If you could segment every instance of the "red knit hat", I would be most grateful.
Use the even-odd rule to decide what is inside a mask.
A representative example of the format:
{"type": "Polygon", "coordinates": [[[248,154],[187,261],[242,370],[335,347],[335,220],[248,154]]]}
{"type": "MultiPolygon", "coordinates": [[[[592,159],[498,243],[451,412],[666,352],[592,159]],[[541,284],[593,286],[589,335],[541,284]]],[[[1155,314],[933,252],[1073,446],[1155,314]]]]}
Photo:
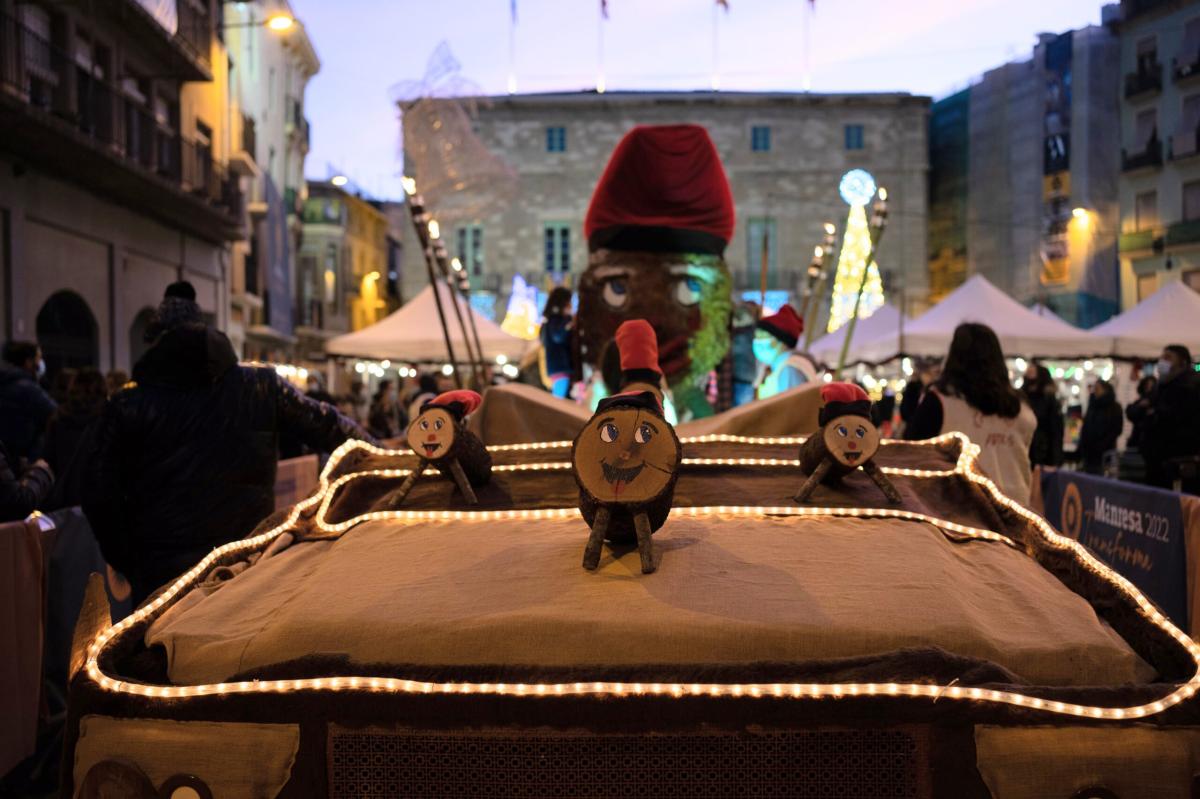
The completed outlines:
{"type": "Polygon", "coordinates": [[[446,410],[456,419],[461,421],[464,417],[474,412],[482,402],[482,398],[477,392],[463,389],[446,392],[425,403],[421,407],[422,412],[429,408],[442,408],[446,410]]]}
{"type": "Polygon", "coordinates": [[[704,128],[696,124],[634,127],[617,145],[593,194],[584,225],[590,251],[602,249],[722,254],[735,229],[735,213],[731,190],[717,151],[704,128]]]}
{"type": "Polygon", "coordinates": [[[662,374],[659,365],[659,358],[656,333],[650,323],[643,319],[636,319],[623,322],[616,331],[614,339],[619,352],[621,369],[624,377],[623,382],[627,384],[631,379],[642,379],[646,382],[657,383],[662,374]]]}
{"type": "Polygon", "coordinates": [[[829,421],[840,416],[853,415],[870,419],[871,402],[867,393],[859,386],[851,383],[841,382],[834,382],[823,385],[821,389],[821,395],[824,405],[819,414],[819,423],[823,426],[829,421]]]}
{"type": "Polygon", "coordinates": [[[804,321],[796,312],[790,304],[784,304],[775,314],[762,318],[756,323],[756,327],[769,333],[790,348],[795,347],[804,328],[804,321]]]}

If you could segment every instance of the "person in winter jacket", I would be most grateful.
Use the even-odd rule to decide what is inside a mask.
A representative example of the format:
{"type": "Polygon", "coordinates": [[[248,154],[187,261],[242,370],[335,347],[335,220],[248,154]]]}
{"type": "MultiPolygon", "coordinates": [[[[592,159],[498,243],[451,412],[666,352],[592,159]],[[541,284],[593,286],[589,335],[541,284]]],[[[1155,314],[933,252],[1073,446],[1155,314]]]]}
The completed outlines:
{"type": "Polygon", "coordinates": [[[38,346],[32,342],[9,341],[3,347],[3,360],[0,364],[0,441],[6,445],[10,457],[15,461],[32,460],[40,456],[40,449],[46,426],[56,407],[55,403],[36,381],[45,373],[45,364],[38,346]]]}
{"type": "Polygon", "coordinates": [[[186,314],[169,314],[156,341],[134,367],[132,384],[111,398],[95,430],[95,456],[90,458],[83,491],[83,507],[109,564],[124,574],[132,586],[134,604],[193,565],[216,546],[245,537],[273,511],[279,433],[289,430],[316,451],[332,451],[349,438],[373,439],[333,407],[308,399],[272,369],[240,366],[227,336],[186,314]]]}
{"type": "Polygon", "coordinates": [[[1037,420],[1037,424],[1029,452],[1031,465],[1060,466],[1063,459],[1063,445],[1064,423],[1062,409],[1059,402],[1054,381],[1048,368],[1042,365],[1032,363],[1027,366],[1021,389],[1037,420]]]}
{"type": "Polygon", "coordinates": [[[1141,450],[1144,436],[1146,419],[1152,407],[1152,398],[1158,382],[1156,376],[1145,376],[1140,379],[1135,390],[1139,398],[1125,408],[1125,416],[1133,425],[1130,435],[1126,443],[1127,450],[1141,450]]]}
{"type": "Polygon", "coordinates": [[[539,334],[545,357],[545,370],[553,394],[558,397],[565,398],[569,396],[573,366],[571,350],[571,333],[573,318],[570,312],[572,296],[570,289],[559,286],[551,291],[543,311],[543,318],[539,334]]]}
{"type": "Polygon", "coordinates": [[[1103,474],[1103,458],[1106,453],[1115,449],[1125,421],[1120,406],[1116,401],[1114,389],[1107,381],[1099,380],[1092,387],[1090,399],[1083,423],[1078,449],[1083,471],[1093,474],[1103,474]]]}
{"type": "Polygon", "coordinates": [[[108,385],[104,375],[94,368],[80,369],[73,382],[69,394],[50,420],[45,438],[44,455],[57,478],[54,488],[43,509],[53,510],[81,505],[83,465],[76,462],[87,458],[95,422],[101,417],[108,395],[108,385]]]}
{"type": "MultiPolygon", "coordinates": [[[[1200,455],[1200,376],[1194,370],[1190,351],[1182,345],[1170,345],[1165,347],[1156,367],[1159,383],[1152,396],[1151,407],[1146,418],[1141,450],[1145,458],[1147,483],[1164,488],[1172,488],[1174,481],[1167,463],[1172,458],[1200,455]]],[[[1188,493],[1200,493],[1200,480],[1184,480],[1183,490],[1188,493]]]]}
{"type": "Polygon", "coordinates": [[[8,522],[22,520],[38,507],[49,492],[53,484],[53,473],[45,461],[38,461],[22,473],[18,472],[3,443],[0,441],[0,522],[8,522]]]}

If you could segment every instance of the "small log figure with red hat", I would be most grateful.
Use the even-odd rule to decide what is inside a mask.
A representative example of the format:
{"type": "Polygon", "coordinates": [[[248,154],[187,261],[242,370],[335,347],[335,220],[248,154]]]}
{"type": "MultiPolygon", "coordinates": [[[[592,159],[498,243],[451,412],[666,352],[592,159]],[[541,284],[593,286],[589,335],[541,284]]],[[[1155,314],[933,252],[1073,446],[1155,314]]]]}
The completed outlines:
{"type": "Polygon", "coordinates": [[[799,453],[801,470],[810,475],[794,497],[796,502],[806,502],[819,483],[836,483],[857,468],[861,468],[893,504],[903,501],[894,486],[873,460],[880,444],[880,434],[870,418],[871,402],[865,391],[857,385],[846,383],[831,383],[823,386],[821,392],[824,403],[819,415],[820,428],[803,443],[799,453]]]}
{"type": "Polygon", "coordinates": [[[662,526],[670,512],[682,451],[678,436],[663,415],[661,385],[663,377],[659,370],[656,336],[648,321],[637,319],[622,323],[614,336],[621,355],[622,392],[601,400],[595,413],[574,441],[572,452],[573,472],[580,491],[579,509],[591,529],[583,560],[584,569],[593,570],[598,566],[604,539],[617,544],[637,542],[643,574],[655,571],[651,535],[662,526]]]}
{"type": "Polygon", "coordinates": [[[484,444],[477,436],[466,429],[466,417],[476,410],[481,402],[481,395],[471,390],[457,390],[444,393],[421,406],[420,412],[408,427],[406,438],[408,445],[420,458],[418,465],[386,503],[394,507],[403,502],[418,477],[431,465],[454,481],[468,504],[478,504],[473,488],[490,482],[492,467],[491,457],[484,444]]]}

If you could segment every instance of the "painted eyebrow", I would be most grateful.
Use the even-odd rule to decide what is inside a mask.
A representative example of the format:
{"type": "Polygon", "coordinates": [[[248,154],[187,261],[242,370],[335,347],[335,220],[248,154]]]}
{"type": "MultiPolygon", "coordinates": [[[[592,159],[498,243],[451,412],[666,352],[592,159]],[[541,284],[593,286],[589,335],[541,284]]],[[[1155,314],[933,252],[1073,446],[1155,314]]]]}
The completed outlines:
{"type": "Polygon", "coordinates": [[[653,430],[655,434],[658,434],[659,432],[657,427],[649,421],[643,420],[643,424],[647,425],[649,427],[653,430]]]}
{"type": "Polygon", "coordinates": [[[599,420],[598,425],[602,425],[613,421],[613,417],[609,416],[599,420]]]}

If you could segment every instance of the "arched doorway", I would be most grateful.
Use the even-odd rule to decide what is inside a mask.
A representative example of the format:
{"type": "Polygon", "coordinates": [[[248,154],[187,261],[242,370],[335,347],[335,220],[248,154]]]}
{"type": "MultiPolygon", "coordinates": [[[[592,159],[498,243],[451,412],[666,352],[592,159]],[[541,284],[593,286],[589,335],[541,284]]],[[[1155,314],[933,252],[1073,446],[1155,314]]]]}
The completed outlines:
{"type": "Polygon", "coordinates": [[[78,294],[72,291],[62,290],[50,296],[39,311],[36,318],[36,335],[46,363],[48,373],[51,377],[63,368],[99,367],[99,334],[97,322],[86,301],[78,294]]]}
{"type": "Polygon", "coordinates": [[[148,306],[140,310],[135,317],[130,328],[130,336],[129,349],[131,365],[137,363],[150,345],[146,340],[146,332],[154,318],[155,309],[148,306]]]}

